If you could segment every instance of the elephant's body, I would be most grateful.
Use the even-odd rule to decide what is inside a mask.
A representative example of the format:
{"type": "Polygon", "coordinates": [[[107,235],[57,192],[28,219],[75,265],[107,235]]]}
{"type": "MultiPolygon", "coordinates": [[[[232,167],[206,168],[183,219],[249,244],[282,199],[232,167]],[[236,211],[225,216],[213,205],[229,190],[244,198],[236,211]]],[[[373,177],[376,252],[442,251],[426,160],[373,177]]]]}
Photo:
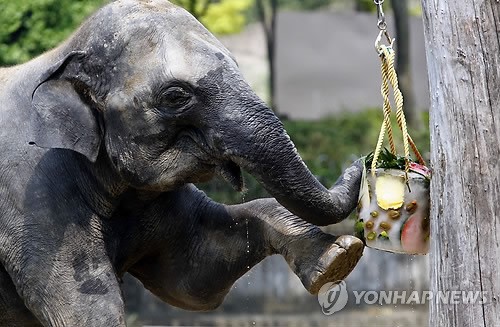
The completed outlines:
{"type": "Polygon", "coordinates": [[[238,189],[242,188],[240,166],[253,174],[287,209],[314,224],[334,223],[346,217],[356,204],[361,172],[359,164],[348,169],[332,190],[328,191],[307,170],[279,121],[243,80],[234,60],[226,49],[186,12],[162,0],[122,0],[108,5],[94,15],[67,41],[57,48],[20,66],[0,69],[0,265],[0,326],[29,326],[31,322],[47,326],[125,326],[119,278],[128,271],[160,298],[174,305],[195,310],[209,310],[220,304],[233,282],[267,255],[281,253],[311,293],[316,293],[323,282],[345,278],[361,256],[362,244],[355,238],[336,239],[289,212],[273,199],[264,199],[235,206],[226,206],[213,202],[189,184],[221,175],[238,189]]]}
{"type": "MultiPolygon", "coordinates": [[[[167,303],[190,310],[210,310],[218,307],[235,281],[268,255],[277,254],[283,255],[291,267],[308,287],[314,278],[314,271],[328,276],[330,268],[339,269],[333,264],[338,254],[330,252],[339,248],[349,248],[359,254],[362,249],[360,244],[349,245],[350,239],[336,240],[335,236],[322,233],[320,229],[301,220],[270,199],[263,199],[236,206],[225,206],[212,201],[190,184],[178,190],[160,194],[131,192],[124,196],[123,203],[115,214],[120,217],[104,220],[96,220],[101,227],[88,239],[73,244],[78,248],[71,266],[71,282],[79,285],[78,292],[86,295],[91,294],[101,297],[107,293],[104,282],[94,272],[95,266],[75,266],[77,260],[92,257],[92,262],[109,261],[118,279],[128,272],[139,279],[150,290],[167,303]],[[95,238],[103,240],[105,251],[92,250],[87,247],[95,238]]],[[[40,326],[39,322],[26,307],[16,290],[8,273],[0,266],[0,326],[40,326]]],[[[347,269],[352,269],[355,262],[346,261],[347,269]]],[[[109,299],[101,303],[107,308],[109,299]]]]}

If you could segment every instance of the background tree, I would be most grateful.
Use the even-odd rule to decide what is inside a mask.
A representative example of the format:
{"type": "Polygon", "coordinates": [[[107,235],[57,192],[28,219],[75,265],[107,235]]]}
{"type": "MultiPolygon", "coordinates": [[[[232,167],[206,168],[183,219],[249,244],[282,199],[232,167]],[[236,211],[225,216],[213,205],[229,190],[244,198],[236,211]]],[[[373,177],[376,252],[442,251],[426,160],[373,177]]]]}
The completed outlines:
{"type": "Polygon", "coordinates": [[[54,47],[67,37],[85,18],[103,4],[106,0],[38,0],[22,1],[0,0],[0,65],[12,65],[24,62],[50,48],[54,47]]]}
{"type": "Polygon", "coordinates": [[[276,107],[275,93],[276,77],[275,52],[276,48],[276,22],[278,6],[279,6],[278,0],[256,0],[256,5],[258,18],[263,28],[265,36],[266,44],[267,56],[269,73],[269,77],[268,81],[269,85],[269,106],[277,113],[278,111],[276,107]]]}
{"type": "Polygon", "coordinates": [[[396,59],[396,68],[399,78],[399,86],[404,98],[404,105],[405,115],[409,124],[415,128],[420,128],[420,121],[416,109],[411,70],[410,32],[410,20],[408,4],[408,0],[391,0],[391,3],[394,15],[397,46],[396,59]]]}
{"type": "Polygon", "coordinates": [[[496,1],[486,0],[464,1],[444,1],[422,0],[431,100],[431,160],[433,167],[433,176],[431,184],[431,249],[430,254],[431,288],[435,295],[440,291],[456,291],[485,292],[488,303],[462,303],[461,296],[457,302],[444,303],[435,299],[430,304],[430,326],[472,326],[477,327],[500,326],[500,245],[498,238],[500,227],[500,109],[500,56],[500,26],[498,22],[500,15],[500,7],[496,1]]]}
{"type": "Polygon", "coordinates": [[[276,35],[277,17],[278,9],[283,8],[299,10],[309,10],[321,8],[331,3],[333,0],[255,0],[255,6],[257,14],[257,18],[260,22],[263,28],[265,36],[266,44],[269,75],[268,83],[269,87],[269,106],[279,115],[279,111],[276,105],[276,67],[275,63],[276,51],[276,35]]]}
{"type": "MultiPolygon", "coordinates": [[[[12,65],[22,63],[43,52],[56,46],[66,38],[81,24],[84,19],[101,6],[105,4],[110,0],[38,0],[22,1],[0,0],[0,66],[12,65]]],[[[246,11],[252,6],[252,0],[173,0],[173,2],[184,7],[216,34],[226,34],[239,32],[246,24],[246,11]]]]}

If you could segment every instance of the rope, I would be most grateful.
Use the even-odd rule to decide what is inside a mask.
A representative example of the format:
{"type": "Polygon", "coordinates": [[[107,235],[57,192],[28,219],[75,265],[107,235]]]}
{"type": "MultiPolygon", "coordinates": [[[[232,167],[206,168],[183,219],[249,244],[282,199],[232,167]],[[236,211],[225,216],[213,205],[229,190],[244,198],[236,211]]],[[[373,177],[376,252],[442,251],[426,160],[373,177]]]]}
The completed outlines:
{"type": "Polygon", "coordinates": [[[408,141],[417,159],[417,160],[421,165],[426,166],[426,163],[424,159],[420,153],[413,140],[409,134],[408,135],[408,141]]]}
{"type": "Polygon", "coordinates": [[[378,45],[377,41],[377,50],[381,59],[381,69],[382,79],[381,92],[383,99],[383,109],[384,117],[376,147],[374,153],[371,169],[373,175],[375,175],[376,165],[382,149],[385,134],[387,131],[391,154],[392,153],[396,156],[396,152],[390,117],[392,112],[390,101],[390,86],[392,87],[394,95],[394,99],[396,106],[396,117],[398,125],[403,135],[403,142],[405,161],[405,176],[408,176],[410,157],[410,146],[420,164],[425,165],[425,162],[408,132],[403,107],[404,102],[402,94],[399,88],[398,79],[394,64],[395,58],[395,53],[392,47],[392,44],[388,46],[384,45],[378,45]]]}
{"type": "Polygon", "coordinates": [[[390,95],[389,84],[387,81],[389,79],[388,72],[387,68],[384,61],[382,59],[381,64],[382,77],[381,92],[384,101],[383,104],[383,109],[385,129],[387,129],[388,136],[390,147],[392,153],[396,153],[396,149],[395,147],[390,117],[391,113],[391,106],[389,96],[390,95]]]}

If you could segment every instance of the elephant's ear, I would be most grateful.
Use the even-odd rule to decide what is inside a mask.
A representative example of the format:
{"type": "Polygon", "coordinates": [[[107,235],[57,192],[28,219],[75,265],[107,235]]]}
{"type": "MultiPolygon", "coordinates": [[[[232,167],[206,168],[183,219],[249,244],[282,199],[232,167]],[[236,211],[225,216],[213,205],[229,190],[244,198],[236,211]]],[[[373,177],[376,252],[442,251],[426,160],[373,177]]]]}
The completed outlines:
{"type": "Polygon", "coordinates": [[[94,163],[96,161],[101,141],[101,134],[96,114],[92,109],[92,105],[83,92],[78,92],[75,86],[75,79],[70,77],[66,71],[78,71],[76,60],[82,53],[71,53],[64,59],[48,69],[42,77],[40,83],[33,93],[32,102],[34,110],[31,121],[32,126],[32,139],[30,143],[43,148],[58,148],[69,149],[81,153],[94,163]]]}

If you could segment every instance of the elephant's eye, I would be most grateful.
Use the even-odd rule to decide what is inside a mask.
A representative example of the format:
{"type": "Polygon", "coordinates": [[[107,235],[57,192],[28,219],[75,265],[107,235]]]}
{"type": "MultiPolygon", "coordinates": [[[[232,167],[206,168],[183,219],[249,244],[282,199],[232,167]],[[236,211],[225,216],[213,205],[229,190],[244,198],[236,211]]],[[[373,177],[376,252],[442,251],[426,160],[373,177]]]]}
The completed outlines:
{"type": "Polygon", "coordinates": [[[184,88],[179,86],[173,86],[168,88],[163,92],[161,102],[162,106],[173,108],[179,108],[184,106],[190,102],[192,97],[192,94],[184,88]]]}

